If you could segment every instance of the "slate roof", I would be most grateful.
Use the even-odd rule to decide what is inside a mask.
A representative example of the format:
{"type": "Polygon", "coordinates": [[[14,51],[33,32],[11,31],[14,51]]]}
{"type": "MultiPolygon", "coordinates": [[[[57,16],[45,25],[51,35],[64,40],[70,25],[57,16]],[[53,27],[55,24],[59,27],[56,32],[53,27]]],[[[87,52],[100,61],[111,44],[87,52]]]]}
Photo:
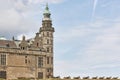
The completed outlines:
{"type": "Polygon", "coordinates": [[[0,47],[4,47],[8,48],[6,47],[13,48],[17,48],[17,47],[14,41],[8,40],[0,40],[0,47]]]}

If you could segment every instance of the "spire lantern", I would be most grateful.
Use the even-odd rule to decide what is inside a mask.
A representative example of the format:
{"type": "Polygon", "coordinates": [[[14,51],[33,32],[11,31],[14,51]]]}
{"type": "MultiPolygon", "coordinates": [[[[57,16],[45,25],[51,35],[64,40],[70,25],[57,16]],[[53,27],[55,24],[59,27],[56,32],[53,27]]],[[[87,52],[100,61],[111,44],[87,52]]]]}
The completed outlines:
{"type": "Polygon", "coordinates": [[[51,14],[49,10],[48,4],[47,2],[45,10],[43,14],[44,16],[43,20],[50,20],[50,16],[51,14]]]}

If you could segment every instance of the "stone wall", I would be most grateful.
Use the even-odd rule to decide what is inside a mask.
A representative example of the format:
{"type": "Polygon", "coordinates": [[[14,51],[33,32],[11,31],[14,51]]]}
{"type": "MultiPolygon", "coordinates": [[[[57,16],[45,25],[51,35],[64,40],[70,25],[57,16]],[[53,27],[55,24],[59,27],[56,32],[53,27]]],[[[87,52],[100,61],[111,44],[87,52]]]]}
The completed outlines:
{"type": "Polygon", "coordinates": [[[48,80],[120,80],[120,78],[118,77],[90,77],[92,78],[88,77],[81,77],[83,78],[79,77],[72,77],[74,78],[68,77],[61,78],[59,77],[53,77],[55,78],[45,79],[48,80]]]}

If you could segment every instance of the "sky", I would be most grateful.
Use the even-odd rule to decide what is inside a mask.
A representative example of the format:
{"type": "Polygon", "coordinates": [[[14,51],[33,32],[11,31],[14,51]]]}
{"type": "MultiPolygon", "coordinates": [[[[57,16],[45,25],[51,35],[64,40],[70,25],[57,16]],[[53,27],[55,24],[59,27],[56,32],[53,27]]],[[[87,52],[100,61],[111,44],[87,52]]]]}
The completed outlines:
{"type": "Polygon", "coordinates": [[[8,39],[12,39],[13,35],[17,39],[21,39],[21,38],[24,34],[27,38],[31,38],[34,37],[36,32],[38,32],[41,25],[42,20],[43,16],[43,12],[45,8],[46,3],[48,3],[50,9],[53,26],[55,28],[54,39],[54,75],[63,77],[66,76],[82,76],[80,77],[87,76],[91,76],[89,77],[98,76],[112,76],[116,77],[116,76],[120,77],[120,4],[120,0],[0,0],[0,36],[4,36],[8,39]]]}

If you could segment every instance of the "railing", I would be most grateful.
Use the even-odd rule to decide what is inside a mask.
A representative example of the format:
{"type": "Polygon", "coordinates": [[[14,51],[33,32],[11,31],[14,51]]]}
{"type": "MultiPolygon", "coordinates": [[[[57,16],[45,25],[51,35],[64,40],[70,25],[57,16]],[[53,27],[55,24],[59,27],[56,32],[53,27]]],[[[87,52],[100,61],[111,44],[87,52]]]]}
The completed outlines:
{"type": "Polygon", "coordinates": [[[88,77],[83,77],[81,78],[80,76],[71,78],[70,76],[61,78],[59,76],[57,77],[51,78],[51,80],[120,80],[120,78],[118,77],[91,77],[91,79],[88,75],[88,77]]]}

